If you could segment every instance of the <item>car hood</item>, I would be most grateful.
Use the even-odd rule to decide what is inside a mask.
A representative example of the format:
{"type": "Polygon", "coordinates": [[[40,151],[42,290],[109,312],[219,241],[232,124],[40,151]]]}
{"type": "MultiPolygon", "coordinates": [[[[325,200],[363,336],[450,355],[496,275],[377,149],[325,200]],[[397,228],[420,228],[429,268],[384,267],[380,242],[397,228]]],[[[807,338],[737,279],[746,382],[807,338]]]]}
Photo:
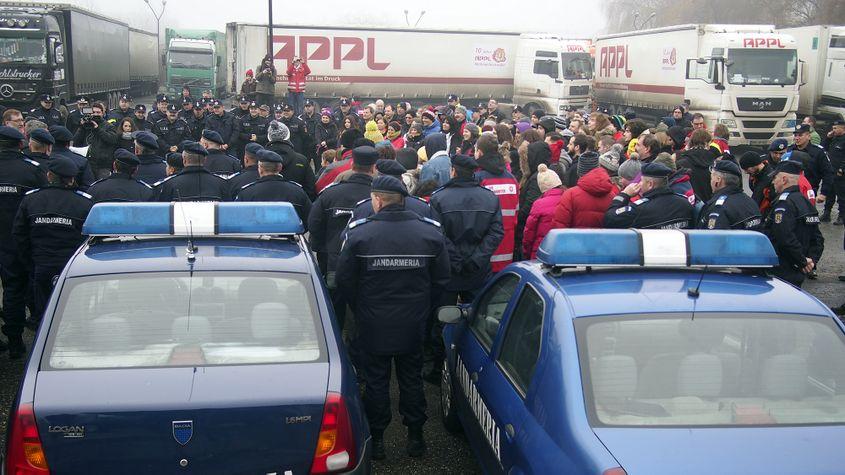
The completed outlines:
{"type": "Polygon", "coordinates": [[[840,448],[842,436],[845,430],[842,426],[817,426],[809,427],[702,428],[695,429],[649,428],[595,428],[594,432],[629,475],[666,475],[682,473],[686,475],[737,474],[749,475],[762,474],[806,475],[811,474],[841,474],[845,468],[845,459],[840,448]]]}

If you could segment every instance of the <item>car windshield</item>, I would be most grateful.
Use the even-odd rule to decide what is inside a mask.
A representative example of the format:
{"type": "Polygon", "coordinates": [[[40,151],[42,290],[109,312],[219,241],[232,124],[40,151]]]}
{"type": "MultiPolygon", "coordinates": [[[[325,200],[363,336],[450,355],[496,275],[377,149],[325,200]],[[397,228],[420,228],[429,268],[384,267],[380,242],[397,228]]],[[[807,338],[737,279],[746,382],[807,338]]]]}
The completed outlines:
{"type": "Polygon", "coordinates": [[[31,64],[46,64],[47,60],[46,47],[44,39],[34,38],[8,38],[0,37],[0,64],[14,63],[31,64]]]}
{"type": "Polygon", "coordinates": [[[210,52],[191,52],[175,51],[171,50],[169,53],[169,62],[170,66],[175,68],[198,69],[210,69],[212,66],[213,58],[210,52]]]}
{"type": "Polygon", "coordinates": [[[563,74],[565,79],[590,79],[592,76],[592,62],[589,53],[561,53],[563,74]]]}
{"type": "Polygon", "coordinates": [[[752,315],[696,314],[693,319],[691,315],[660,316],[588,317],[577,320],[582,377],[591,423],[596,426],[669,426],[673,427],[845,424],[845,343],[842,332],[830,318],[781,315],[752,315]]]}
{"type": "Polygon", "coordinates": [[[68,279],[64,284],[48,341],[44,369],[116,368],[307,362],[319,360],[324,353],[318,316],[310,279],[302,275],[273,273],[215,273],[211,275],[196,273],[124,274],[68,279]]]}
{"type": "Polygon", "coordinates": [[[797,80],[797,71],[798,63],[796,50],[784,50],[747,48],[745,49],[729,49],[727,77],[730,84],[781,85],[794,85],[797,80]]]}

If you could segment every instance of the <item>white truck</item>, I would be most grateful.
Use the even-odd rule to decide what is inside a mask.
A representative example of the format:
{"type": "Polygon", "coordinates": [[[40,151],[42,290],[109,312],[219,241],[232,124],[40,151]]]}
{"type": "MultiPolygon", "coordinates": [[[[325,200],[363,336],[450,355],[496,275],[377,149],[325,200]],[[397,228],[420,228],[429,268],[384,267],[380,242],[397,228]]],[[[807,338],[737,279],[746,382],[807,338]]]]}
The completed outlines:
{"type": "Polygon", "coordinates": [[[797,43],[799,57],[802,63],[804,82],[801,87],[798,111],[799,116],[815,115],[826,121],[845,118],[845,26],[833,26],[817,25],[813,26],[781,29],[777,31],[793,36],[797,43]]]}
{"type": "Polygon", "coordinates": [[[775,138],[789,136],[796,123],[800,78],[799,59],[795,40],[789,35],[778,33],[771,25],[717,25],[689,24],[603,36],[598,38],[595,45],[596,63],[594,93],[598,107],[606,107],[616,114],[631,108],[641,117],[654,120],[670,115],[673,108],[683,102],[689,103],[691,111],[702,113],[710,130],[717,122],[728,126],[731,145],[765,145],[775,138]]]}
{"type": "MultiPolygon", "coordinates": [[[[554,115],[570,107],[586,108],[589,103],[592,75],[592,63],[589,40],[571,40],[549,35],[490,32],[415,30],[411,29],[343,28],[280,25],[273,27],[273,55],[277,72],[276,97],[284,97],[287,85],[285,73],[289,63],[295,55],[305,59],[312,72],[307,81],[306,96],[328,103],[343,95],[363,100],[380,98],[411,101],[417,103],[428,101],[443,103],[448,94],[459,94],[463,103],[471,107],[491,97],[505,103],[514,102],[531,110],[540,108],[554,115]]],[[[227,27],[228,77],[230,90],[235,91],[243,80],[248,69],[255,69],[267,51],[267,25],[229,23],[227,27]]]]}

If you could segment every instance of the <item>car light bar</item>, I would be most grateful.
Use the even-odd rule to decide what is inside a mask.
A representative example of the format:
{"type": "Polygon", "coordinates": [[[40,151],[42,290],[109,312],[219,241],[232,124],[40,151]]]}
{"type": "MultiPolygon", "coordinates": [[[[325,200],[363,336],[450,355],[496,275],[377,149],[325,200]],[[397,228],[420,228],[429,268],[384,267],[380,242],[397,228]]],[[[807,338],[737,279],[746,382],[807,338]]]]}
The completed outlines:
{"type": "Polygon", "coordinates": [[[772,267],[778,265],[778,258],[768,238],[763,234],[752,231],[692,230],[688,231],[674,230],[594,229],[557,229],[549,232],[538,249],[537,258],[543,264],[559,267],[577,267],[581,266],[600,267],[699,267],[722,268],[772,267]]]}
{"type": "Polygon", "coordinates": [[[142,235],[171,236],[257,235],[287,235],[302,234],[305,230],[292,204],[285,202],[219,203],[215,202],[173,202],[171,203],[97,203],[91,210],[83,226],[83,234],[90,236],[138,236],[142,235]]]}

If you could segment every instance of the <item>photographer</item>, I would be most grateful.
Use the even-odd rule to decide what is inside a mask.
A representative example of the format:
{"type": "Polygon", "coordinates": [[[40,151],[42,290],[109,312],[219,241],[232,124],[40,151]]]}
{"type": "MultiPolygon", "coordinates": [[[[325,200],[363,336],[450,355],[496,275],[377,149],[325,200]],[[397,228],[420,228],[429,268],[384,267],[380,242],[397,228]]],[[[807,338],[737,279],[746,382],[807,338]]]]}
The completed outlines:
{"type": "Polygon", "coordinates": [[[78,148],[88,146],[87,155],[96,179],[100,179],[109,176],[112,169],[113,155],[118,143],[118,134],[114,126],[115,120],[105,120],[106,107],[100,102],[94,102],[90,109],[84,109],[81,125],[74,136],[73,145],[78,148]]]}
{"type": "Polygon", "coordinates": [[[256,82],[257,80],[256,91],[256,101],[259,105],[265,105],[272,106],[274,103],[274,97],[276,77],[277,73],[271,55],[266,55],[257,69],[256,82]]]}
{"type": "Polygon", "coordinates": [[[309,67],[303,61],[300,57],[296,56],[288,67],[286,73],[288,77],[288,102],[293,108],[295,114],[299,115],[303,113],[306,78],[311,72],[309,67]]]}

